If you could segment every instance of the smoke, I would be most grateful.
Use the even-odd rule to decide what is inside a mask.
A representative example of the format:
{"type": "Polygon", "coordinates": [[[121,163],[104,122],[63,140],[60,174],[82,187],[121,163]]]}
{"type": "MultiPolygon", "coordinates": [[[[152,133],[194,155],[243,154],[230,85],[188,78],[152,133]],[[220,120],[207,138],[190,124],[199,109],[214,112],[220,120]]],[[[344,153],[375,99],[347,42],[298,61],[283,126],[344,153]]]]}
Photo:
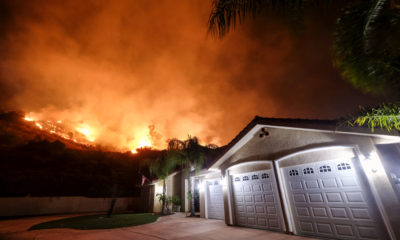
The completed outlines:
{"type": "Polygon", "coordinates": [[[6,109],[21,109],[27,112],[34,112],[39,117],[73,122],[80,125],[90,126],[97,143],[125,149],[136,147],[142,138],[149,138],[155,147],[165,147],[165,141],[169,138],[185,138],[189,135],[197,136],[205,143],[227,144],[255,115],[274,117],[334,118],[352,111],[360,104],[378,102],[353,90],[332,67],[329,49],[331,31],[324,24],[333,22],[333,18],[309,25],[301,35],[295,35],[282,23],[263,17],[248,21],[221,41],[206,36],[207,21],[212,2],[203,0],[181,1],[160,0],[156,1],[131,1],[127,0],[111,1],[56,1],[38,0],[34,1],[12,0],[0,2],[1,21],[0,26],[0,107],[6,109]]]}

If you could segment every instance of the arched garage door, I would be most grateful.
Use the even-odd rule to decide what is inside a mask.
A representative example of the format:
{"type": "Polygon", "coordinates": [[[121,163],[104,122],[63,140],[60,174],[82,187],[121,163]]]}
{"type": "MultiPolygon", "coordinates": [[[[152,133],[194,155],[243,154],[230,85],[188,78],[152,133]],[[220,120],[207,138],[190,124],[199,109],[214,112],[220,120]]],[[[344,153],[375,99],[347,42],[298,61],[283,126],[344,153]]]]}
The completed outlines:
{"type": "Polygon", "coordinates": [[[249,227],[273,230],[284,231],[284,225],[279,195],[277,188],[276,180],[273,169],[237,174],[232,175],[232,189],[234,212],[237,225],[249,227]]]}
{"type": "Polygon", "coordinates": [[[344,239],[388,239],[382,223],[375,203],[370,191],[360,174],[360,170],[354,165],[350,159],[336,159],[338,160],[321,161],[282,168],[282,172],[284,176],[289,200],[294,222],[296,227],[297,233],[303,235],[310,235],[327,238],[344,239]]]}
{"type": "Polygon", "coordinates": [[[223,220],[224,218],[224,210],[223,191],[223,187],[219,178],[214,180],[208,180],[206,181],[207,199],[206,198],[207,204],[207,218],[214,219],[218,219],[223,220]]]}

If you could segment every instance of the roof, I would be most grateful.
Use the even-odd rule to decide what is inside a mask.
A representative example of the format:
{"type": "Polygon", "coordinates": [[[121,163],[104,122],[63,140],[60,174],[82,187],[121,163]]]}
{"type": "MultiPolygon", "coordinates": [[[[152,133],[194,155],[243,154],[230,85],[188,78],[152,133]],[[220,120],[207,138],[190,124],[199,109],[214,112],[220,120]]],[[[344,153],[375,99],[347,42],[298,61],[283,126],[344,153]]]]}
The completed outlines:
{"type": "Polygon", "coordinates": [[[266,118],[258,116],[255,116],[253,120],[230,142],[225,146],[224,146],[222,151],[211,161],[208,162],[206,168],[209,168],[222,157],[235,145],[250,131],[257,125],[270,125],[278,127],[286,127],[302,129],[323,130],[327,131],[344,132],[352,134],[384,135],[395,136],[399,136],[399,132],[397,131],[388,132],[381,129],[377,129],[373,132],[367,127],[353,127],[349,126],[341,119],[332,120],[310,119],[302,119],[280,118],[266,118]]]}

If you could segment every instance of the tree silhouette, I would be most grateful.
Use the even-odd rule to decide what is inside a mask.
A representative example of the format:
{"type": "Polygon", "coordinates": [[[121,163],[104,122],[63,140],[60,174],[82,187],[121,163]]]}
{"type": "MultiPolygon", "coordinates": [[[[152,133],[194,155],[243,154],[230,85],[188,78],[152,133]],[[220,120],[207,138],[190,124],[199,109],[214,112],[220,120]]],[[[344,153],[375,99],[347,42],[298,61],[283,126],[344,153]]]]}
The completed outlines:
{"type": "Polygon", "coordinates": [[[400,0],[350,0],[346,1],[314,0],[213,0],[212,8],[209,19],[209,33],[215,36],[223,37],[236,26],[237,22],[241,23],[250,16],[255,16],[263,13],[276,15],[292,22],[301,21],[310,8],[328,9],[335,4],[344,6],[338,17],[334,34],[333,53],[335,65],[340,69],[344,78],[350,82],[357,88],[364,92],[376,94],[383,94],[394,93],[399,97],[400,83],[400,0]]]}

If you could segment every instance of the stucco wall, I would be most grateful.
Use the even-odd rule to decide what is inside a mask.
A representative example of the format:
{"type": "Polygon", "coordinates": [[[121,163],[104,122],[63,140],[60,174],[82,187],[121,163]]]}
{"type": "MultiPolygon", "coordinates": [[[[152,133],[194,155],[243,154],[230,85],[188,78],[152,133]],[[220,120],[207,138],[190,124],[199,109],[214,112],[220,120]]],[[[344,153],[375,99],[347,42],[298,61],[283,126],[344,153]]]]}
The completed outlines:
{"type": "MultiPolygon", "coordinates": [[[[98,198],[76,197],[4,197],[0,198],[0,216],[17,216],[40,215],[64,213],[96,212],[104,212],[108,210],[111,202],[111,198],[98,198]]],[[[145,204],[140,197],[135,198],[117,198],[116,204],[114,208],[114,212],[118,212],[137,209],[140,213],[140,209],[145,212],[145,204]]]]}
{"type": "MultiPolygon", "coordinates": [[[[243,146],[233,155],[224,162],[221,166],[222,172],[231,165],[241,162],[256,160],[275,160],[296,152],[312,148],[334,145],[350,145],[359,146],[361,152],[366,153],[370,150],[370,144],[372,138],[358,135],[352,135],[340,133],[334,133],[315,131],[292,129],[285,129],[268,127],[269,136],[261,138],[259,137],[257,132],[248,143],[243,146]]],[[[380,139],[375,140],[376,141],[385,141],[380,139]]]]}

